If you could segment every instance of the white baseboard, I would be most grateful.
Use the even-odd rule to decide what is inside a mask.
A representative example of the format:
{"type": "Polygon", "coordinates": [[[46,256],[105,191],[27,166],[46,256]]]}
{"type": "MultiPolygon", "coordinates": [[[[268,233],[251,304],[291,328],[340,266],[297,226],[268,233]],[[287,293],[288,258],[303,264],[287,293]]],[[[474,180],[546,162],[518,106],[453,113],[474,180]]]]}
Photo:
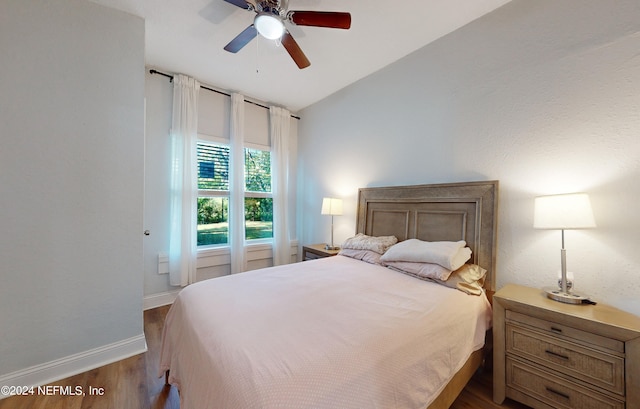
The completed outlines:
{"type": "MultiPolygon", "coordinates": [[[[7,374],[0,377],[0,385],[15,386],[41,386],[109,364],[148,351],[144,333],[137,336],[83,352],[7,374]]],[[[8,397],[0,394],[0,399],[8,397]]]]}
{"type": "Polygon", "coordinates": [[[143,302],[143,309],[146,310],[166,305],[172,304],[175,300],[177,296],[181,289],[171,291],[148,295],[144,297],[143,302]]]}

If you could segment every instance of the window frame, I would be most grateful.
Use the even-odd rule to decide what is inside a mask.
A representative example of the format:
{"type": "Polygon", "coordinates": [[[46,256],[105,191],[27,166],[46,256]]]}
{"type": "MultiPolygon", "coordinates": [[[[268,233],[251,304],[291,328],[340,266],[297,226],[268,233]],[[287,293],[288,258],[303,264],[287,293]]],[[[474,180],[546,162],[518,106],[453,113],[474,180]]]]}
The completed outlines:
{"type": "MultiPolygon", "coordinates": [[[[271,147],[259,144],[245,142],[243,145],[243,158],[245,158],[243,162],[243,169],[245,173],[243,188],[244,194],[244,199],[251,198],[270,198],[273,205],[273,151],[271,147]],[[271,180],[269,192],[264,192],[248,191],[246,188],[246,159],[245,153],[246,149],[265,151],[269,152],[270,158],[270,176],[271,180]]],[[[245,237],[244,239],[245,245],[254,244],[260,244],[273,243],[273,217],[272,220],[272,235],[270,238],[250,239],[246,239],[246,213],[245,216],[245,237]]]]}
{"type": "MultiPolygon", "coordinates": [[[[226,198],[229,206],[231,202],[231,189],[226,190],[208,189],[202,189],[198,188],[197,193],[197,198],[226,198]]],[[[210,144],[223,146],[231,149],[229,141],[223,138],[219,138],[207,135],[198,134],[196,145],[199,143],[210,144]]],[[[203,250],[230,247],[229,239],[226,243],[200,245],[196,244],[198,250],[203,250]]],[[[229,235],[229,227],[226,234],[229,235]]],[[[230,169],[228,169],[228,173],[230,173],[230,169]]],[[[227,183],[230,183],[229,179],[227,183]]]]}

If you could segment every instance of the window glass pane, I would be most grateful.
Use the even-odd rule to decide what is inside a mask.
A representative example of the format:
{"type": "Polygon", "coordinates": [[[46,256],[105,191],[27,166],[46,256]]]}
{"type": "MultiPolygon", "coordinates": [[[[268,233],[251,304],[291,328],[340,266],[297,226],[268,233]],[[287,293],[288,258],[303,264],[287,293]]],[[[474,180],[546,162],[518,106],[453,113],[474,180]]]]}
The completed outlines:
{"type": "Polygon", "coordinates": [[[273,198],[251,198],[247,197],[245,200],[245,236],[247,240],[256,239],[269,238],[273,237],[273,198]]]}
{"type": "Polygon", "coordinates": [[[230,150],[228,146],[218,145],[209,143],[197,142],[197,149],[198,173],[198,189],[229,190],[229,154],[230,150]]]}
{"type": "Polygon", "coordinates": [[[207,197],[198,197],[198,209],[197,246],[211,245],[228,244],[228,236],[229,230],[228,225],[229,197],[217,197],[213,198],[207,197]]]}
{"type": "Polygon", "coordinates": [[[252,192],[271,192],[271,155],[270,151],[266,151],[255,149],[245,148],[245,191],[252,192]]]}

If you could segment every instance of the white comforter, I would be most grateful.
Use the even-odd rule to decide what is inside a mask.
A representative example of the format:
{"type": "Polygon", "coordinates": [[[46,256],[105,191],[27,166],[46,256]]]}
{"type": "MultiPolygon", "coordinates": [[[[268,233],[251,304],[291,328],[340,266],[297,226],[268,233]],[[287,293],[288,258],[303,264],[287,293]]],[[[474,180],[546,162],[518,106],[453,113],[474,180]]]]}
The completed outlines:
{"type": "Polygon", "coordinates": [[[324,408],[426,408],[475,349],[481,348],[491,319],[491,309],[486,297],[471,296],[437,284],[420,280],[386,268],[341,256],[270,268],[200,282],[183,289],[167,315],[164,330],[159,375],[170,369],[169,381],[180,389],[181,409],[324,408]]]}

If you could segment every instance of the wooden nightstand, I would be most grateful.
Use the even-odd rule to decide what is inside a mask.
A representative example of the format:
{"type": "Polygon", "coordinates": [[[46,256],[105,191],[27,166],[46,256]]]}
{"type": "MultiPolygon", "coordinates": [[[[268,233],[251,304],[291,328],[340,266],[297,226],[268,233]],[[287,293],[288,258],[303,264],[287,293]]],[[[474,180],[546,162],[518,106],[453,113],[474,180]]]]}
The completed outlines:
{"type": "Polygon", "coordinates": [[[326,244],[316,244],[305,246],[303,246],[303,261],[334,256],[338,254],[340,250],[326,250],[325,248],[326,244]]]}
{"type": "Polygon", "coordinates": [[[534,408],[555,409],[635,409],[640,408],[640,317],[619,310],[602,304],[592,305],[570,305],[548,299],[541,290],[515,285],[507,285],[493,295],[494,377],[494,401],[500,404],[508,397],[534,408]]]}

